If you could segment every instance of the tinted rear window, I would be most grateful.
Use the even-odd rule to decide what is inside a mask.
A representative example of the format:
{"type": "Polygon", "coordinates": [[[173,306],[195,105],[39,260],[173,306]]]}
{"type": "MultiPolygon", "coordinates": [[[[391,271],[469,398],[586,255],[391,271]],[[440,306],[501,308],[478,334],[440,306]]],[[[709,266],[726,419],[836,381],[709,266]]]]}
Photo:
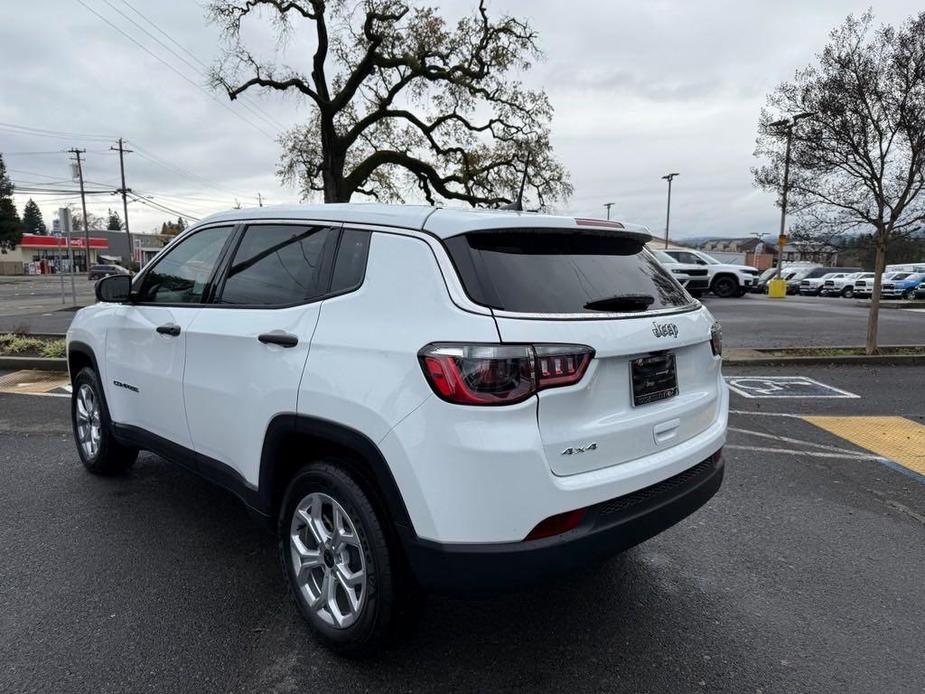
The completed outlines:
{"type": "Polygon", "coordinates": [[[530,313],[571,313],[630,312],[688,306],[692,302],[683,289],[638,240],[613,234],[531,229],[476,232],[448,239],[446,243],[467,292],[475,302],[501,310],[530,313]],[[601,301],[613,298],[611,305],[601,301]],[[597,309],[588,306],[596,303],[597,309]]]}

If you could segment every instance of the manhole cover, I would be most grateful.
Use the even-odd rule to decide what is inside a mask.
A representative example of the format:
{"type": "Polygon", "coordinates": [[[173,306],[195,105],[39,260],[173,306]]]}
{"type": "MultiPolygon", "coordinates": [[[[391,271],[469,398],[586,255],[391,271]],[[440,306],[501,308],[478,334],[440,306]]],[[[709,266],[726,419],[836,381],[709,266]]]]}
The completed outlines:
{"type": "Polygon", "coordinates": [[[861,396],[819,382],[807,377],[795,376],[726,376],[725,380],[732,391],[746,398],[857,398],[861,396]]]}

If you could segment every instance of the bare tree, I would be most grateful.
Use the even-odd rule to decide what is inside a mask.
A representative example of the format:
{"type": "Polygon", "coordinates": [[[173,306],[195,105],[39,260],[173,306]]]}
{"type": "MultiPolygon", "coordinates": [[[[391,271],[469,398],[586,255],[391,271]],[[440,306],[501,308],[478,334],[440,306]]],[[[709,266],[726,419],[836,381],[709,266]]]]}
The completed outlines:
{"type": "Polygon", "coordinates": [[[572,190],[567,173],[553,156],[547,128],[553,111],[545,92],[526,89],[515,77],[540,55],[535,31],[524,21],[507,16],[492,20],[482,0],[476,11],[450,28],[434,8],[413,6],[399,0],[214,0],[209,7],[210,16],[223,30],[227,45],[225,54],[212,70],[211,83],[234,99],[249,89],[277,90],[303,97],[312,108],[307,122],[281,135],[284,152],[278,172],[285,181],[298,184],[303,198],[321,192],[326,203],[349,201],[355,193],[386,201],[401,201],[416,189],[433,205],[438,199],[463,201],[473,205],[498,205],[510,201],[528,163],[527,183],[540,204],[567,197],[572,190]],[[258,23],[270,20],[276,29],[277,53],[271,61],[260,60],[245,44],[242,34],[248,21],[258,23]],[[304,70],[278,62],[290,53],[299,53],[306,63],[304,70]]]}
{"type": "Polygon", "coordinates": [[[779,116],[811,111],[815,114],[793,130],[789,204],[796,215],[795,233],[827,239],[847,231],[873,229],[876,243],[875,280],[869,315],[866,352],[876,353],[881,278],[890,239],[919,230],[925,218],[925,200],[921,195],[925,180],[925,12],[911,18],[899,27],[876,26],[870,11],[859,18],[851,16],[833,31],[817,62],[797,71],[793,79],[778,86],[768,97],[767,108],[762,110],[755,154],[768,162],[754,170],[757,185],[770,190],[781,190],[784,144],[773,124],[779,116]]]}

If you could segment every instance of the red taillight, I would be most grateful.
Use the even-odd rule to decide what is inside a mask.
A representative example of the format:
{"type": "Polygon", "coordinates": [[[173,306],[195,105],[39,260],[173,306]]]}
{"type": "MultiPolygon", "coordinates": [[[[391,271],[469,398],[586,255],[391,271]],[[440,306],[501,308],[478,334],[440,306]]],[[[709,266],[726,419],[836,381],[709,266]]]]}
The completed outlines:
{"type": "Polygon", "coordinates": [[[478,405],[500,405],[521,402],[541,389],[568,385],[579,382],[593,356],[593,349],[580,345],[555,345],[499,344],[465,345],[451,343],[429,344],[418,353],[425,374],[435,393],[443,399],[457,404],[478,405]]]}
{"type": "Polygon", "coordinates": [[[585,514],[585,509],[578,509],[573,511],[558,514],[545,519],[535,526],[525,539],[525,541],[534,540],[562,534],[578,526],[585,514]]]}

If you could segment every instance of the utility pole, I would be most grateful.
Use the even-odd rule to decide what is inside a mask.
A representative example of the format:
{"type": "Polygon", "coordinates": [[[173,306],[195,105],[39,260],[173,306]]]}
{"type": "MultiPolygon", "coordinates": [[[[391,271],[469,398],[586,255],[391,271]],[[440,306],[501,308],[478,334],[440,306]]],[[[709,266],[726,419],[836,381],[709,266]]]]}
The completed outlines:
{"type": "Polygon", "coordinates": [[[259,191],[257,195],[258,203],[259,207],[263,207],[263,201],[260,193],[259,191]]]}
{"type": "Polygon", "coordinates": [[[663,180],[667,180],[668,184],[668,189],[667,208],[666,217],[665,236],[664,247],[666,250],[669,246],[669,234],[670,214],[671,192],[672,182],[673,178],[681,174],[675,172],[673,173],[669,173],[662,177],[663,180]]]}
{"type": "Polygon", "coordinates": [[[781,280],[783,249],[786,237],[785,233],[787,202],[789,187],[789,173],[792,137],[794,128],[799,120],[813,116],[815,112],[803,112],[790,118],[786,118],[770,123],[770,127],[779,128],[786,136],[785,160],[784,175],[781,194],[781,217],[778,244],[778,255],[777,270],[775,274],[775,280],[781,280]]]}
{"type": "Polygon", "coordinates": [[[604,206],[606,210],[606,219],[609,220],[611,219],[611,207],[616,203],[610,202],[604,204],[604,206]]]}
{"type": "Polygon", "coordinates": [[[120,161],[121,187],[118,192],[121,193],[123,204],[125,230],[128,243],[128,253],[129,263],[134,262],[133,254],[132,241],[130,232],[127,205],[127,193],[131,190],[126,188],[125,180],[124,161],[124,153],[131,153],[132,151],[123,147],[123,138],[120,137],[118,141],[118,147],[110,147],[110,150],[114,150],[119,152],[120,161]]]}
{"type": "Polygon", "coordinates": [[[87,272],[89,271],[90,261],[90,248],[88,222],[83,179],[82,168],[81,154],[85,153],[86,149],[73,148],[68,151],[76,157],[77,171],[79,180],[82,210],[85,242],[84,249],[84,254],[87,272]]]}

